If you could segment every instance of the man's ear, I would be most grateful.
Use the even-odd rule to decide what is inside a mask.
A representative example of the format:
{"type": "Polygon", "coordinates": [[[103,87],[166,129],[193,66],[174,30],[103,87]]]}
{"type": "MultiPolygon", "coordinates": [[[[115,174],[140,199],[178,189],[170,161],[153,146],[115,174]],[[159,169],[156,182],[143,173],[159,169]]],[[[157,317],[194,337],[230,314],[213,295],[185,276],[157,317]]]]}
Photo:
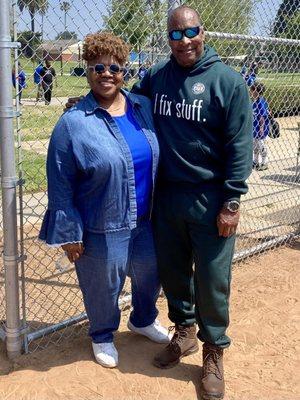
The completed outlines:
{"type": "Polygon", "coordinates": [[[206,33],[204,27],[205,26],[201,26],[201,28],[202,34],[201,32],[203,39],[204,42],[206,38],[206,33]]]}
{"type": "Polygon", "coordinates": [[[86,73],[86,78],[89,85],[90,85],[90,81],[89,76],[90,75],[88,71],[86,73]]]}

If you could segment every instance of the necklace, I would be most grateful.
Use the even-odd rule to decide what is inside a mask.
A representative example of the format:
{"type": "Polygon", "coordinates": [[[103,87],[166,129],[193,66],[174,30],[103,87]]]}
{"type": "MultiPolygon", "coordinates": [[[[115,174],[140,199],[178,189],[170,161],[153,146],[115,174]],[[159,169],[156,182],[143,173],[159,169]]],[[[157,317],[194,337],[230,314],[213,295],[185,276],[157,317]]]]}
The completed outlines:
{"type": "Polygon", "coordinates": [[[125,104],[125,100],[124,96],[120,95],[122,96],[121,101],[121,102],[117,107],[113,108],[108,107],[107,110],[108,111],[111,113],[114,112],[118,111],[124,108],[125,104]]]}

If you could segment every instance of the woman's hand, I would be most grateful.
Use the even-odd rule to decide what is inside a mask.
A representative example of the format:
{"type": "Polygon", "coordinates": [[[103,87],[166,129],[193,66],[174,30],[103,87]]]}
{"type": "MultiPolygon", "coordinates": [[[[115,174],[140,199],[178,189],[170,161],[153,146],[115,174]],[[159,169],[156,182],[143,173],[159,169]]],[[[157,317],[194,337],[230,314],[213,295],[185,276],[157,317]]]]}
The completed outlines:
{"type": "Polygon", "coordinates": [[[70,243],[61,246],[64,251],[65,251],[68,258],[71,263],[73,263],[80,258],[81,255],[83,254],[84,248],[82,243],[70,243]]]}

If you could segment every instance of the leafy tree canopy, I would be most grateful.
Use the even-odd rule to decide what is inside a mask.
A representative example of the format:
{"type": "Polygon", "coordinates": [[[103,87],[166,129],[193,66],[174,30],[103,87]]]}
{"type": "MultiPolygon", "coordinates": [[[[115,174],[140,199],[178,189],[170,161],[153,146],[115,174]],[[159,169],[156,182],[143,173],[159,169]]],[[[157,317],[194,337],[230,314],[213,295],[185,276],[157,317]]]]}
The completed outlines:
{"type": "Polygon", "coordinates": [[[38,13],[44,16],[49,6],[49,4],[48,0],[18,0],[17,3],[19,8],[21,12],[25,9],[27,9],[30,15],[31,21],[31,31],[35,33],[35,14],[38,13]]]}
{"type": "Polygon", "coordinates": [[[72,39],[77,40],[78,38],[76,32],[65,31],[60,33],[55,37],[55,40],[70,40],[72,39]]]}
{"type": "Polygon", "coordinates": [[[41,44],[41,33],[37,32],[27,31],[23,31],[18,34],[17,41],[21,43],[21,52],[25,57],[30,58],[35,57],[37,50],[41,44]]]}

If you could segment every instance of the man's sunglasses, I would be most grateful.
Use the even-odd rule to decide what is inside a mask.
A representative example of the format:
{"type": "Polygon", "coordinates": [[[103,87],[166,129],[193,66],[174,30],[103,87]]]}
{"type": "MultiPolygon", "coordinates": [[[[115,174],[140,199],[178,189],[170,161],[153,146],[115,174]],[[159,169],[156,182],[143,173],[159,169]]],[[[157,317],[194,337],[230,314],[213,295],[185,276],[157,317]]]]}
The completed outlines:
{"type": "Polygon", "coordinates": [[[171,41],[179,41],[183,39],[183,35],[184,36],[190,39],[196,37],[200,32],[200,26],[196,26],[198,27],[193,27],[187,28],[183,30],[173,30],[168,33],[171,41]]]}
{"type": "Polygon", "coordinates": [[[97,64],[93,66],[88,66],[87,69],[92,72],[99,74],[103,73],[108,69],[111,74],[117,74],[124,71],[124,68],[121,67],[117,64],[112,64],[108,66],[107,66],[103,64],[97,64]]]}

